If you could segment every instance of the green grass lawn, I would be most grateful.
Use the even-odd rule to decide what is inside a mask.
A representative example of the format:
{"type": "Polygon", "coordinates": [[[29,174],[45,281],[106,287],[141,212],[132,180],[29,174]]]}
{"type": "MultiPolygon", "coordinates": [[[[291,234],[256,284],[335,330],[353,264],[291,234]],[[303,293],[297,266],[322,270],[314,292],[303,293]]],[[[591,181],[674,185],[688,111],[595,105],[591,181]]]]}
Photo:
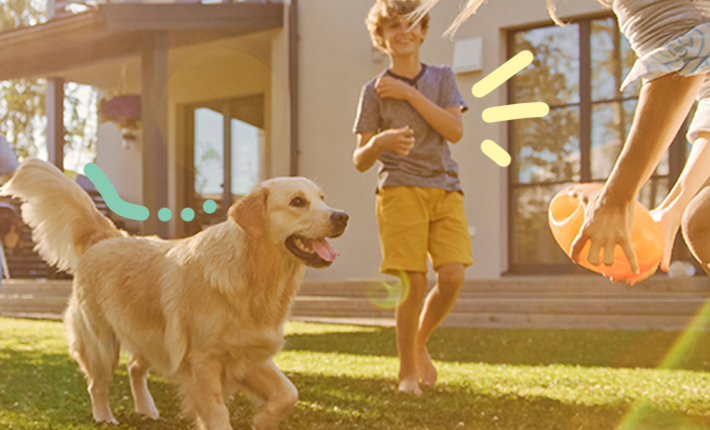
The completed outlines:
{"type": "MultiPolygon", "coordinates": [[[[438,329],[430,343],[430,351],[438,366],[441,382],[418,398],[396,393],[397,364],[394,329],[383,328],[290,323],[286,325],[287,345],[274,360],[300,390],[300,400],[280,429],[476,429],[593,430],[616,429],[710,429],[710,357],[710,333],[700,333],[676,359],[672,368],[658,369],[682,333],[655,331],[438,329]]],[[[0,429],[94,429],[86,386],[75,362],[68,357],[62,323],[0,318],[0,429]]],[[[102,428],[131,429],[189,429],[190,420],[180,417],[180,403],[171,381],[152,375],[148,382],[162,416],[160,422],[144,421],[132,412],[132,399],[124,365],[117,372],[112,384],[111,403],[120,426],[98,426],[102,428]]],[[[245,396],[239,395],[229,403],[234,429],[249,429],[254,410],[245,396]]]]}

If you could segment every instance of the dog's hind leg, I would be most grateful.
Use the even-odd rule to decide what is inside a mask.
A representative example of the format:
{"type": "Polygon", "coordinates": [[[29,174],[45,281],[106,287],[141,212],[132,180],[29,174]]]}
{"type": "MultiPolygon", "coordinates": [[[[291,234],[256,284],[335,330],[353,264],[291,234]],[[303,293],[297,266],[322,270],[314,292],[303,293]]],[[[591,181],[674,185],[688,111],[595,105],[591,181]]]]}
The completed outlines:
{"type": "Polygon", "coordinates": [[[255,430],[276,430],[279,424],[296,404],[298,400],[298,392],[295,386],[276,366],[271,359],[249,372],[242,382],[245,388],[258,397],[263,400],[253,421],[255,430]]]}
{"type": "Polygon", "coordinates": [[[93,418],[97,422],[106,422],[118,424],[111,411],[108,398],[109,385],[119,360],[120,345],[114,333],[107,324],[91,325],[87,320],[87,316],[72,297],[64,318],[68,337],[70,354],[78,363],[87,380],[89,393],[91,398],[93,418]]]}
{"type": "Polygon", "coordinates": [[[131,389],[134,400],[134,405],[136,413],[140,414],[147,418],[155,420],[159,419],[159,413],[156,407],[153,399],[148,389],[146,377],[150,367],[150,363],[141,355],[131,353],[129,357],[128,367],[131,389]]]}

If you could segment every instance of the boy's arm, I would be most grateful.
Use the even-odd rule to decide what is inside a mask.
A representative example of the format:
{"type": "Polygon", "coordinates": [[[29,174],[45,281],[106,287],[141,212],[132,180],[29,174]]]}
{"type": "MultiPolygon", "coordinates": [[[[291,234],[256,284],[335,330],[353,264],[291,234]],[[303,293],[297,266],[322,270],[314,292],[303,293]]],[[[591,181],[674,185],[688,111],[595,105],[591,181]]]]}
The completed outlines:
{"type": "Polygon", "coordinates": [[[415,140],[413,131],[407,126],[397,129],[391,129],[383,131],[377,134],[373,133],[357,133],[358,139],[357,146],[353,155],[353,162],[355,166],[360,172],[364,172],[373,166],[383,151],[389,151],[394,152],[402,156],[407,156],[414,145],[415,140]]]}
{"type": "Polygon", "coordinates": [[[430,126],[447,140],[452,143],[456,143],[463,137],[463,128],[461,116],[461,108],[458,106],[452,106],[447,108],[443,108],[439,106],[420,93],[417,89],[406,83],[398,79],[387,76],[378,79],[375,87],[379,96],[383,98],[389,98],[402,99],[408,101],[412,106],[427,121],[430,126]]]}

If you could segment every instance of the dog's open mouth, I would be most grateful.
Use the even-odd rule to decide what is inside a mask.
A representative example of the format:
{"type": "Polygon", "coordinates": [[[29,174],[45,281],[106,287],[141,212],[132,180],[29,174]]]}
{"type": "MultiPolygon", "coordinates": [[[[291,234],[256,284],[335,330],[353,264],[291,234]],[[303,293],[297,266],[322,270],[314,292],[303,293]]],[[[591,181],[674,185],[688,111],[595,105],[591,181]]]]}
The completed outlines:
{"type": "Polygon", "coordinates": [[[318,268],[322,268],[330,266],[339,253],[329,244],[325,238],[315,239],[310,239],[300,236],[292,235],[287,238],[285,243],[288,250],[310,267],[318,268]]]}

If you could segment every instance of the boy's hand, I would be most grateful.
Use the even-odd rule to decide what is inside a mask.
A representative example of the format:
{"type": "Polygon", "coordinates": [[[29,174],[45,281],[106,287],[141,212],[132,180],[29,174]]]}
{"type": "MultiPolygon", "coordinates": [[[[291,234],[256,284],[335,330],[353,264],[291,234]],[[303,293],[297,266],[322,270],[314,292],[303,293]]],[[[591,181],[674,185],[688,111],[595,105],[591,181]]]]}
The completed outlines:
{"type": "Polygon", "coordinates": [[[403,81],[389,76],[385,76],[380,78],[376,81],[375,88],[378,95],[382,98],[390,98],[408,100],[412,93],[415,89],[410,85],[403,81]]]}
{"type": "Polygon", "coordinates": [[[415,142],[414,131],[408,126],[397,129],[389,129],[382,132],[377,135],[377,146],[383,151],[387,151],[394,152],[401,156],[407,156],[413,147],[415,142]]]}

